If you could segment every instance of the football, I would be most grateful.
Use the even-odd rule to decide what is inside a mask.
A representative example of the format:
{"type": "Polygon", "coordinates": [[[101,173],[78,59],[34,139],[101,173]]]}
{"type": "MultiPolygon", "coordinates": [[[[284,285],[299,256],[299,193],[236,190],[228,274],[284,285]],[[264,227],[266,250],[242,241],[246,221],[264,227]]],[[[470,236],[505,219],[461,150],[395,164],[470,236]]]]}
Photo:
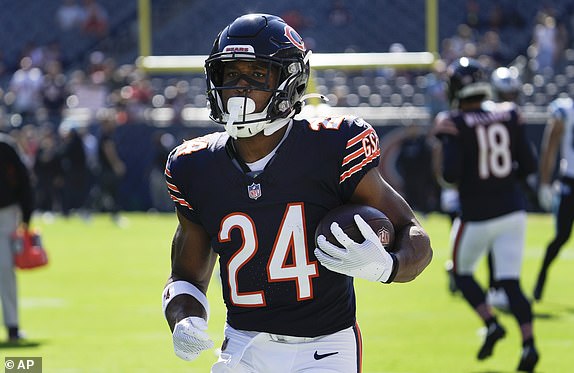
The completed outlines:
{"type": "Polygon", "coordinates": [[[324,235],[329,242],[335,245],[341,246],[331,232],[330,227],[333,222],[337,222],[344,232],[352,239],[357,242],[363,242],[364,238],[354,220],[354,215],[359,214],[371,227],[377,234],[380,240],[387,251],[393,251],[395,234],[394,228],[391,221],[384,213],[373,207],[364,205],[349,204],[345,204],[330,211],[322,218],[317,227],[315,234],[315,242],[319,235],[324,235]]]}

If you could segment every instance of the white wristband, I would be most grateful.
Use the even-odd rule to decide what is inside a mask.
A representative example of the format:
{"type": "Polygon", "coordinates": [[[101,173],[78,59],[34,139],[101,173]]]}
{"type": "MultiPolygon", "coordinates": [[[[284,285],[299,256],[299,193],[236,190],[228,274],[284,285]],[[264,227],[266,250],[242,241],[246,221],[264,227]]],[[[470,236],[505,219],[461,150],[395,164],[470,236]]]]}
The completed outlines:
{"type": "Polygon", "coordinates": [[[165,288],[162,295],[162,303],[164,315],[169,302],[173,299],[178,295],[183,294],[187,294],[192,296],[199,301],[204,308],[206,312],[208,322],[209,316],[209,306],[207,298],[203,292],[199,290],[196,286],[186,281],[176,281],[168,284],[165,288]]]}

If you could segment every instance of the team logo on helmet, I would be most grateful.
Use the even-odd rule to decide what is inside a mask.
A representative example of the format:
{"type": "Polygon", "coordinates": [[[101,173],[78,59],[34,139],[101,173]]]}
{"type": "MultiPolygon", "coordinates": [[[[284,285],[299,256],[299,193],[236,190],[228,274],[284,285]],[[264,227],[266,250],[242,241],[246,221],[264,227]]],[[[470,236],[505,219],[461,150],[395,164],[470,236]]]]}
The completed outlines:
{"type": "Polygon", "coordinates": [[[224,48],[223,52],[240,53],[242,52],[247,53],[254,53],[255,51],[252,45],[229,45],[224,48]]]}
{"type": "Polygon", "coordinates": [[[293,45],[294,45],[299,49],[305,52],[305,48],[304,43],[300,35],[290,26],[286,25],[285,28],[285,35],[293,45]]]}

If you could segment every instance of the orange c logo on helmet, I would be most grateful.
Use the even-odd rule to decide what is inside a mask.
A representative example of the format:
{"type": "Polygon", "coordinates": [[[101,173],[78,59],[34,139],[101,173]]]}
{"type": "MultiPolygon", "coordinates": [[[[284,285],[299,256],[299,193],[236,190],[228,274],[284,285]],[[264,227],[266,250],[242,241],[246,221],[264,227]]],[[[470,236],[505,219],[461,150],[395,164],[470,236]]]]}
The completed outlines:
{"type": "Polygon", "coordinates": [[[285,35],[292,44],[296,47],[302,51],[305,51],[305,46],[303,41],[301,37],[292,27],[287,25],[286,27],[285,25],[285,35]]]}

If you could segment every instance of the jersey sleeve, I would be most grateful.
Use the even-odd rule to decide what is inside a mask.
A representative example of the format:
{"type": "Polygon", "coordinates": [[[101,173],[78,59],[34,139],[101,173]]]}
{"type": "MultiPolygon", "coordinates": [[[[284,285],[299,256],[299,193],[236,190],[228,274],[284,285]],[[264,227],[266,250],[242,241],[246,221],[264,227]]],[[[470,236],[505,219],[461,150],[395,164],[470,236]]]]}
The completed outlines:
{"type": "Polygon", "coordinates": [[[361,118],[349,117],[340,117],[336,118],[328,118],[311,122],[311,129],[316,130],[325,131],[325,138],[330,140],[323,143],[322,151],[329,155],[330,159],[338,159],[338,184],[344,200],[349,200],[356,187],[366,173],[371,169],[378,166],[381,153],[379,143],[379,138],[372,126],[361,118]]]}
{"type": "Polygon", "coordinates": [[[370,169],[377,166],[380,160],[380,149],[378,136],[373,128],[370,124],[359,118],[355,118],[351,123],[349,127],[349,134],[343,155],[341,167],[340,183],[343,184],[348,179],[353,178],[355,174],[357,178],[357,184],[370,169]]]}
{"type": "Polygon", "coordinates": [[[200,149],[195,140],[190,140],[183,143],[171,151],[167,160],[164,173],[169,194],[175,205],[178,212],[191,221],[196,223],[200,223],[199,215],[193,206],[192,196],[189,195],[190,187],[189,183],[192,178],[185,176],[193,174],[193,170],[192,153],[200,149]]]}

